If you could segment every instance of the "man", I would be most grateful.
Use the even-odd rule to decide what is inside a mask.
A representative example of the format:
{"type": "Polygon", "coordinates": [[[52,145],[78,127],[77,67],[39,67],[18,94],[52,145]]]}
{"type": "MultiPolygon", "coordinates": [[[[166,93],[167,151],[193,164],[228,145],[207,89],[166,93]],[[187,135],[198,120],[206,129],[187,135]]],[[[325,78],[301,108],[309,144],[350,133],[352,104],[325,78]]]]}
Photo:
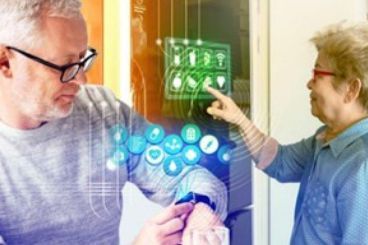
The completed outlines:
{"type": "Polygon", "coordinates": [[[221,224],[219,217],[224,218],[226,210],[226,190],[223,184],[203,168],[188,168],[176,177],[168,177],[161,168],[148,165],[140,155],[132,155],[129,160],[114,171],[109,171],[106,163],[109,157],[109,130],[117,125],[126,127],[132,135],[143,135],[147,125],[143,119],[131,112],[127,106],[116,100],[110,92],[102,87],[84,85],[86,81],[85,74],[97,55],[95,50],[87,46],[87,36],[85,22],[80,12],[80,0],[1,0],[0,5],[0,195],[0,233],[2,242],[8,244],[117,244],[121,210],[121,190],[127,180],[137,185],[148,198],[163,205],[168,205],[180,199],[186,192],[205,197],[202,203],[171,205],[145,225],[134,244],[178,244],[183,240],[187,243],[190,230],[197,227],[206,228],[221,224]]]}

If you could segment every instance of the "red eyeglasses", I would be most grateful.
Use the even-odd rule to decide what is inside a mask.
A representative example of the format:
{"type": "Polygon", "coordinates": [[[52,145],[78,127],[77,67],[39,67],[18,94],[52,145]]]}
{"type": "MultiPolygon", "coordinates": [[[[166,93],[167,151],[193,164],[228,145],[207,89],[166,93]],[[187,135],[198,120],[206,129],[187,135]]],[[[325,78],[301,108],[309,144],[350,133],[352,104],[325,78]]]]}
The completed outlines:
{"type": "Polygon", "coordinates": [[[316,79],[317,76],[336,76],[336,74],[332,72],[326,71],[315,69],[313,69],[312,72],[313,79],[316,79]]]}

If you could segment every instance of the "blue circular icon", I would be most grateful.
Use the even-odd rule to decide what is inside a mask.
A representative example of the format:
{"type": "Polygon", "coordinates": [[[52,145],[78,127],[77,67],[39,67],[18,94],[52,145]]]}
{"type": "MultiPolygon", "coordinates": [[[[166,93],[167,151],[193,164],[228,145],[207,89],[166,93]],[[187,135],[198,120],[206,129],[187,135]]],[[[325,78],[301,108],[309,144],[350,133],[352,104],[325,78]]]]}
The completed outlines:
{"type": "Polygon", "coordinates": [[[169,156],[164,161],[163,168],[165,173],[170,176],[178,176],[181,172],[183,169],[183,162],[179,157],[169,156]]]}
{"type": "Polygon", "coordinates": [[[122,125],[120,124],[116,124],[118,125],[113,126],[109,131],[111,139],[113,139],[114,144],[122,144],[127,140],[128,136],[128,132],[126,128],[122,125]]]}
{"type": "Polygon", "coordinates": [[[177,135],[176,135],[173,134],[166,137],[163,142],[163,146],[166,153],[173,155],[179,153],[183,147],[183,142],[181,138],[177,135]]]}
{"type": "Polygon", "coordinates": [[[125,146],[121,145],[119,145],[112,153],[110,158],[113,162],[114,163],[118,165],[122,165],[124,163],[129,159],[129,155],[128,151],[125,146]]]}
{"type": "Polygon", "coordinates": [[[230,162],[231,158],[231,149],[228,145],[224,145],[223,147],[222,145],[217,153],[217,156],[220,161],[220,162],[225,163],[226,163],[226,164],[230,162]]]}
{"type": "Polygon", "coordinates": [[[163,150],[158,146],[154,145],[154,146],[149,147],[146,152],[146,156],[145,156],[147,161],[152,165],[159,165],[162,161],[163,160],[165,155],[163,150]]]}
{"type": "Polygon", "coordinates": [[[145,138],[142,136],[130,136],[128,140],[128,149],[131,153],[135,154],[139,154],[143,153],[146,148],[147,143],[145,138]]]}
{"type": "Polygon", "coordinates": [[[193,124],[188,124],[184,126],[181,132],[181,136],[184,142],[185,142],[188,144],[195,144],[200,139],[201,135],[201,131],[197,125],[193,124]]]}
{"type": "Polygon", "coordinates": [[[214,153],[218,150],[219,146],[219,142],[217,138],[215,136],[211,135],[205,135],[200,141],[199,146],[200,144],[200,148],[204,153],[209,155],[214,153]]]}
{"type": "Polygon", "coordinates": [[[201,153],[198,147],[194,145],[189,145],[185,147],[182,152],[182,157],[184,161],[187,165],[194,165],[198,163],[201,157],[201,153]]]}
{"type": "Polygon", "coordinates": [[[147,141],[153,144],[157,144],[161,142],[165,136],[165,132],[162,126],[158,125],[150,125],[147,129],[145,133],[145,138],[146,136],[147,141]]]}

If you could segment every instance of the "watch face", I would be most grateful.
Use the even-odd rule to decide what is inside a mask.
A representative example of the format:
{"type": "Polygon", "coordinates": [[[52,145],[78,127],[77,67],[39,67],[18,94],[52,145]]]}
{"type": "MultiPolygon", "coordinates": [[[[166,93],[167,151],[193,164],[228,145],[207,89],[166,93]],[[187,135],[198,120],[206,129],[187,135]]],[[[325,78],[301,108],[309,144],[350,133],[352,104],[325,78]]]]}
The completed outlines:
{"type": "Polygon", "coordinates": [[[194,197],[193,192],[190,192],[188,193],[177,201],[175,204],[179,204],[193,201],[194,199],[194,197]]]}

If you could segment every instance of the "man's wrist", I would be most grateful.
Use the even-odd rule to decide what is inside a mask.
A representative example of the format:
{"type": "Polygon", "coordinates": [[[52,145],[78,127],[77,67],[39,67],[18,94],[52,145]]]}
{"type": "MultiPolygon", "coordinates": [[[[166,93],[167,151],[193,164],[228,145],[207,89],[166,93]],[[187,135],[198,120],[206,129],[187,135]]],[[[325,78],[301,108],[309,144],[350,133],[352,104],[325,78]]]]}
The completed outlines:
{"type": "Polygon", "coordinates": [[[200,194],[194,192],[190,192],[185,195],[185,196],[178,200],[175,204],[178,204],[188,202],[192,202],[193,204],[202,203],[206,204],[207,205],[215,212],[216,210],[216,203],[211,200],[208,196],[200,194]]]}

